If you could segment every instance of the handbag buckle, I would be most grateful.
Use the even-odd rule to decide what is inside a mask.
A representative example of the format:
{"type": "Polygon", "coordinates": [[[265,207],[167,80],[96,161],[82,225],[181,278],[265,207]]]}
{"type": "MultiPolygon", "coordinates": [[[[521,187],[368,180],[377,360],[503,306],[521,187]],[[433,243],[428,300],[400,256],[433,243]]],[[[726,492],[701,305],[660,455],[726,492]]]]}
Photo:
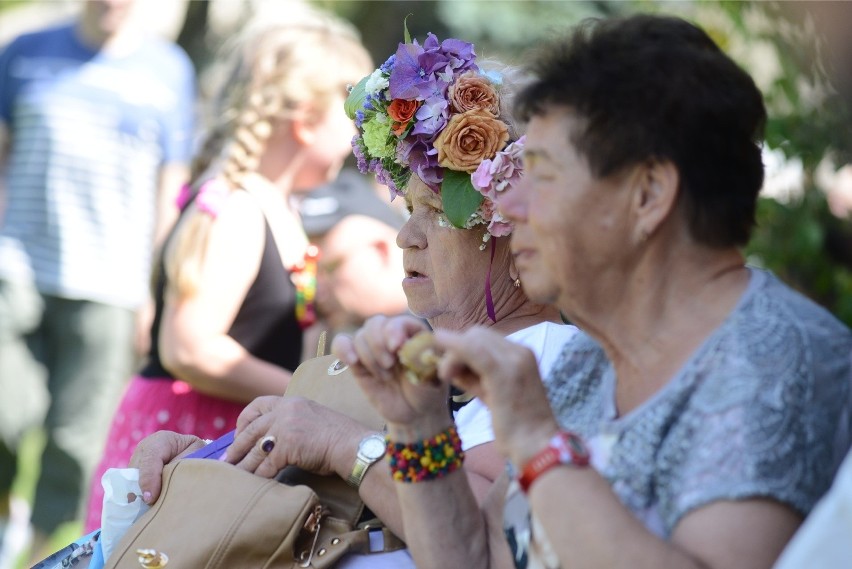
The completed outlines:
{"type": "Polygon", "coordinates": [[[152,549],[137,549],[136,552],[139,563],[144,569],[161,569],[167,565],[169,558],[165,553],[152,549]]]}

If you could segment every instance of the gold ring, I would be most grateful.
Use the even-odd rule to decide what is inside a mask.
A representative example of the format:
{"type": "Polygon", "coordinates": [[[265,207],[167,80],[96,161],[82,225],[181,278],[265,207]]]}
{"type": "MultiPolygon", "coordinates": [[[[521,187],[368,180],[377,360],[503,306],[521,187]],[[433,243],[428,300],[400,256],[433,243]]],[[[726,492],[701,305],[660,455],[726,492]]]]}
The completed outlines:
{"type": "Polygon", "coordinates": [[[263,453],[268,454],[274,449],[276,441],[276,437],[272,435],[267,435],[259,440],[257,446],[263,453]]]}

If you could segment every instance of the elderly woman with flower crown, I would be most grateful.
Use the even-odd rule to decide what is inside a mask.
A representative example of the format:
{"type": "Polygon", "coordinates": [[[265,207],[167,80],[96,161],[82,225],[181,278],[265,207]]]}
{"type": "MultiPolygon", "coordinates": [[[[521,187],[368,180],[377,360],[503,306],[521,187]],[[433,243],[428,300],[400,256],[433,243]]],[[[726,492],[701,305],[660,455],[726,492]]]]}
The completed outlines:
{"type": "Polygon", "coordinates": [[[553,302],[580,327],[543,384],[529,351],[477,326],[463,333],[436,331],[433,350],[440,358],[436,375],[482,398],[489,408],[498,448],[510,460],[510,486],[495,484],[480,513],[466,481],[453,472],[463,464],[449,419],[426,386],[410,384],[397,370],[396,351],[411,328],[398,322],[367,326],[352,339],[336,338],[332,351],[351,367],[387,422],[388,451],[409,545],[418,568],[440,567],[599,568],[768,569],[829,483],[850,442],[850,331],[835,318],[764,271],[746,266],[739,248],[747,242],[763,177],[759,140],[766,117],[761,95],[749,76],[720,51],[704,31],[680,19],[645,15],[588,24],[542,51],[535,66],[537,79],[519,95],[519,111],[528,121],[522,184],[499,197],[499,211],[513,225],[512,254],[528,295],[542,302],[553,302]]]}
{"type": "MultiPolygon", "coordinates": [[[[486,72],[477,65],[473,45],[453,38],[440,43],[431,33],[422,46],[410,40],[400,45],[396,54],[352,90],[346,105],[360,132],[352,141],[361,171],[373,171],[395,196],[402,194],[411,214],[398,236],[406,272],[402,285],[411,311],[437,329],[461,332],[474,325],[485,326],[500,337],[532,349],[542,373],[548,369],[563,346],[577,330],[563,324],[556,309],[530,301],[523,292],[510,253],[508,239],[513,227],[496,211],[495,198],[518,184],[523,172],[519,156],[524,144],[509,113],[513,73],[486,72]]],[[[381,460],[385,451],[385,437],[315,402],[297,398],[263,397],[252,402],[241,415],[234,443],[227,450],[227,460],[259,475],[270,477],[289,464],[320,474],[335,473],[356,486],[369,509],[399,536],[405,536],[388,464],[381,460]]],[[[474,496],[484,497],[505,466],[494,445],[488,413],[480,401],[455,393],[451,400],[448,387],[427,387],[431,404],[440,407],[447,419],[452,406],[456,426],[452,435],[467,457],[463,470],[468,487],[474,496]]],[[[140,483],[150,502],[158,497],[162,464],[199,444],[197,439],[164,432],[142,442],[133,461],[141,467],[140,483]]],[[[407,550],[380,554],[347,556],[343,567],[413,567],[407,550]]],[[[400,341],[427,328],[420,319],[375,317],[367,326],[380,329],[390,322],[403,324],[407,335],[389,339],[384,357],[393,358],[400,341]]]]}

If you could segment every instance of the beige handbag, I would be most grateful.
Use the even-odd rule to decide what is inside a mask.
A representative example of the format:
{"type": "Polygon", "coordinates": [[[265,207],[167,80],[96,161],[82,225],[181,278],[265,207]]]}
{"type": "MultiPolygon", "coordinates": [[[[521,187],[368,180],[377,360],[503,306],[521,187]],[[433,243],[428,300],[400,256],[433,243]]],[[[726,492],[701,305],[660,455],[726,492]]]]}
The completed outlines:
{"type": "MultiPolygon", "coordinates": [[[[284,482],[262,478],[223,462],[204,459],[184,459],[165,466],[161,497],[126,533],[105,564],[105,569],[158,568],[196,569],[231,568],[330,568],[348,552],[370,553],[369,532],[378,529],[384,533],[385,552],[401,548],[405,545],[382,526],[357,527],[365,506],[357,491],[337,476],[318,476],[290,466],[277,478],[284,482]]],[[[349,370],[330,355],[303,362],[295,371],[285,396],[292,394],[312,399],[348,415],[372,429],[382,430],[381,418],[368,401],[349,370]]]]}

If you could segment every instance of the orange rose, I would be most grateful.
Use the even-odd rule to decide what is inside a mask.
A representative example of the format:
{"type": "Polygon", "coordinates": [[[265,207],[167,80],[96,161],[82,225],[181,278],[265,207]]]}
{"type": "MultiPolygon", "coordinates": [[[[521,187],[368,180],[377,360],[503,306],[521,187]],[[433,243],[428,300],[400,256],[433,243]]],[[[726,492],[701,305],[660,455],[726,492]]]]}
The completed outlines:
{"type": "Polygon", "coordinates": [[[421,103],[417,101],[412,101],[401,99],[394,99],[388,107],[387,110],[389,116],[394,122],[392,128],[394,134],[401,135],[419,107],[421,103]]]}
{"type": "Polygon", "coordinates": [[[493,116],[488,110],[473,110],[452,116],[433,144],[438,152],[438,165],[455,171],[474,172],[482,160],[493,158],[497,152],[504,148],[509,138],[507,125],[493,116]]]}
{"type": "Polygon", "coordinates": [[[499,96],[494,88],[484,76],[469,71],[458,77],[455,82],[449,89],[448,98],[453,111],[459,113],[478,109],[487,111],[496,117],[500,115],[500,101],[499,96]]]}

